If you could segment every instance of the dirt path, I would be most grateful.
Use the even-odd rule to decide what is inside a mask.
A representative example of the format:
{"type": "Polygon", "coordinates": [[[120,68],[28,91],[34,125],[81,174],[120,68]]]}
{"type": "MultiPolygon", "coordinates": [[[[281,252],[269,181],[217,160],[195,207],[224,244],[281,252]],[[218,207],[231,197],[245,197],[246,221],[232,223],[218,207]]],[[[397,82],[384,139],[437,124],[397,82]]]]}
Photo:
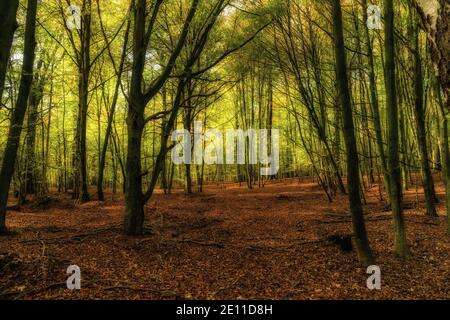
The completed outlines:
{"type": "Polygon", "coordinates": [[[334,203],[328,203],[319,188],[314,184],[288,182],[271,184],[262,189],[249,190],[235,186],[209,186],[206,194],[187,196],[180,193],[168,196],[157,194],[147,210],[148,235],[132,238],[121,235],[123,198],[110,195],[105,203],[93,202],[82,205],[73,204],[69,199],[60,197],[51,203],[48,208],[26,208],[19,212],[11,212],[8,217],[8,225],[16,234],[0,238],[0,299],[26,298],[31,299],[300,299],[448,299],[450,295],[450,241],[446,235],[445,216],[429,222],[424,216],[422,208],[414,208],[415,193],[409,193],[406,198],[407,205],[406,220],[413,257],[406,261],[397,260],[391,253],[392,235],[390,225],[389,212],[383,212],[383,204],[378,201],[375,188],[367,198],[368,203],[365,207],[369,236],[382,272],[382,291],[369,291],[366,287],[366,271],[358,265],[354,252],[348,252],[326,240],[331,236],[352,234],[346,196],[339,197],[334,203]],[[79,265],[82,273],[82,291],[65,290],[66,270],[69,265],[79,265]]]}

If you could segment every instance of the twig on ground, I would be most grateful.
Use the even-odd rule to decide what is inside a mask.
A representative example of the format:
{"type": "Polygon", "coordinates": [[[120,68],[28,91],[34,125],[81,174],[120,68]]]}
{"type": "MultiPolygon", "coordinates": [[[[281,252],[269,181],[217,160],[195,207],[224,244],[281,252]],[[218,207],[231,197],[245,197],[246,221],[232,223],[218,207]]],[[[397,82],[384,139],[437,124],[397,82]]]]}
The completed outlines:
{"type": "Polygon", "coordinates": [[[240,274],[228,285],[224,287],[221,287],[210,295],[208,298],[210,299],[214,299],[217,294],[221,292],[231,288],[235,286],[239,280],[243,278],[245,274],[240,274]]]}

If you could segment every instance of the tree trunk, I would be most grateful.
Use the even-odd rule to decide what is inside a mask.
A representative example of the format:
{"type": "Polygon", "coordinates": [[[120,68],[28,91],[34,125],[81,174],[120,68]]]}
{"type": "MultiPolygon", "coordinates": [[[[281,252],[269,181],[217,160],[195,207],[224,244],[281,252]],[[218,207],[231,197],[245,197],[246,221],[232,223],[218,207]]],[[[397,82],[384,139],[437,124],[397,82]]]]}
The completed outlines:
{"type": "MultiPolygon", "coordinates": [[[[108,115],[108,121],[106,131],[102,148],[100,158],[98,177],[97,185],[98,201],[104,201],[103,183],[104,177],[104,172],[109,141],[111,134],[112,130],[112,126],[116,107],[119,95],[119,90],[120,88],[125,61],[127,49],[130,26],[131,20],[128,20],[126,29],[124,39],[121,58],[120,63],[118,70],[116,70],[117,74],[117,80],[115,88],[114,95],[108,115]]],[[[113,56],[110,49],[108,44],[108,52],[111,59],[113,62],[113,56]]],[[[107,41],[106,36],[105,37],[105,41],[107,41]]]]}
{"type": "Polygon", "coordinates": [[[9,60],[13,39],[14,34],[17,27],[16,16],[19,3],[19,0],[2,0],[0,3],[0,66],[0,103],[1,103],[5,80],[7,68],[9,60]]]}
{"type": "MultiPolygon", "coordinates": [[[[186,91],[187,97],[184,97],[187,99],[182,99],[187,101],[187,107],[185,110],[184,129],[191,133],[192,123],[193,119],[192,117],[193,111],[193,107],[191,104],[192,100],[191,97],[193,93],[191,86],[191,80],[189,80],[186,87],[186,91]]],[[[185,192],[188,196],[189,195],[193,193],[192,188],[192,172],[191,164],[189,163],[185,163],[185,192]]]]}
{"type": "MultiPolygon", "coordinates": [[[[161,182],[161,186],[164,191],[165,194],[169,193],[168,192],[167,170],[167,162],[165,158],[162,164],[161,175],[162,177],[161,182]]],[[[167,83],[162,89],[162,103],[163,111],[166,112],[167,110],[167,83]]],[[[166,117],[164,116],[162,120],[161,131],[161,138],[160,140],[161,146],[164,141],[164,136],[163,138],[164,132],[164,128],[166,124],[166,117]]]]}
{"type": "Polygon", "coordinates": [[[42,65],[42,60],[40,60],[37,66],[37,70],[33,82],[34,84],[31,90],[29,100],[27,127],[27,133],[25,141],[26,145],[25,150],[26,157],[25,162],[25,167],[23,171],[21,194],[19,200],[22,204],[26,202],[26,196],[29,194],[33,194],[37,191],[35,189],[36,171],[36,157],[35,153],[36,135],[38,112],[38,107],[42,99],[44,83],[42,76],[39,75],[42,65]]]}
{"type": "Polygon", "coordinates": [[[444,179],[446,187],[446,192],[445,196],[447,205],[446,207],[447,219],[447,227],[448,235],[450,235],[450,178],[450,152],[449,148],[448,121],[446,113],[443,117],[442,130],[442,135],[443,143],[444,147],[442,151],[444,153],[443,160],[444,160],[445,174],[444,179]]]}
{"type": "MultiPolygon", "coordinates": [[[[382,132],[381,121],[378,96],[376,84],[375,73],[375,66],[372,45],[368,27],[366,26],[364,27],[366,46],[368,56],[369,66],[369,77],[370,99],[372,108],[373,116],[373,120],[376,137],[376,142],[377,146],[378,154],[380,158],[380,162],[383,175],[383,180],[387,195],[388,202],[390,201],[389,198],[390,191],[389,188],[389,175],[387,165],[385,152],[383,142],[382,132]]],[[[367,21],[368,17],[367,12],[367,0],[363,0],[363,21],[367,21]]]]}
{"type": "Polygon", "coordinates": [[[436,200],[436,196],[434,192],[434,184],[431,170],[428,155],[428,151],[426,134],[425,121],[424,90],[423,85],[423,77],[421,55],[419,40],[419,32],[417,23],[414,15],[410,17],[411,21],[412,42],[414,45],[414,71],[415,77],[414,82],[415,102],[415,106],[414,110],[415,114],[417,131],[417,140],[420,155],[423,185],[427,209],[426,215],[434,217],[437,216],[435,204],[436,200]]]}
{"type": "MultiPolygon", "coordinates": [[[[143,234],[144,213],[144,204],[142,192],[141,156],[141,145],[144,121],[142,113],[135,111],[135,107],[129,106],[128,111],[127,125],[128,129],[128,151],[126,165],[126,185],[125,202],[126,206],[125,219],[125,233],[129,235],[139,235],[143,234]]],[[[135,101],[130,95],[130,103],[135,103],[135,101]]]]}
{"type": "Polygon", "coordinates": [[[394,19],[393,0],[384,0],[385,31],[385,79],[387,107],[388,113],[388,130],[389,144],[388,161],[390,188],[390,196],[394,225],[395,238],[394,241],[394,252],[401,257],[405,257],[409,255],[409,251],[406,239],[406,234],[404,222],[402,203],[403,198],[401,181],[401,171],[399,157],[398,106],[397,101],[395,68],[394,19]]]}
{"type": "Polygon", "coordinates": [[[20,84],[17,102],[12,114],[11,122],[8,134],[8,138],[4,153],[3,161],[0,173],[0,233],[6,232],[6,213],[9,190],[11,179],[13,175],[19,145],[23,122],[27,108],[28,98],[30,92],[33,76],[33,67],[35,55],[36,39],[35,41],[36,22],[37,0],[28,0],[25,33],[24,53],[20,84]]]}
{"type": "Polygon", "coordinates": [[[74,197],[79,199],[82,202],[86,202],[90,200],[88,189],[87,174],[86,142],[87,130],[87,117],[88,107],[89,83],[91,64],[90,53],[91,31],[91,0],[84,0],[82,10],[83,14],[82,17],[81,30],[79,31],[81,47],[79,51],[78,72],[78,89],[79,101],[77,119],[77,129],[75,146],[76,150],[74,173],[74,181],[75,185],[74,192],[74,197]]]}
{"type": "Polygon", "coordinates": [[[194,0],[185,21],[176,46],[170,57],[166,66],[160,75],[145,92],[142,92],[143,84],[143,76],[148,42],[162,2],[157,0],[149,16],[150,20],[146,31],[146,20],[147,14],[146,10],[147,0],[137,0],[134,7],[133,52],[133,63],[131,79],[127,120],[128,140],[128,151],[126,168],[125,225],[124,223],[125,233],[129,235],[142,235],[144,230],[144,206],[151,197],[162,167],[162,161],[166,159],[167,143],[170,133],[168,132],[174,125],[178,111],[174,106],[164,134],[163,144],[155,164],[148,191],[144,195],[142,191],[141,150],[141,142],[143,130],[146,122],[144,116],[146,104],[157,95],[160,89],[164,86],[172,71],[185,43],[191,23],[195,15],[200,0],[194,0]]]}
{"type": "Polygon", "coordinates": [[[342,110],[344,136],[347,152],[348,189],[350,206],[351,212],[357,252],[360,262],[367,266],[371,265],[374,261],[367,236],[364,219],[361,201],[359,171],[359,165],[358,154],[354,129],[353,117],[346,65],[346,57],[344,43],[342,19],[342,14],[340,0],[332,0],[333,10],[333,26],[335,50],[336,68],[337,79],[342,110]]]}
{"type": "Polygon", "coordinates": [[[449,102],[450,98],[450,35],[450,2],[447,0],[412,0],[412,5],[416,8],[428,38],[432,54],[432,59],[436,68],[439,83],[444,93],[444,100],[449,102]]]}
{"type": "Polygon", "coordinates": [[[436,88],[436,94],[438,98],[439,103],[439,107],[442,118],[441,138],[442,142],[442,156],[444,168],[444,174],[443,178],[446,190],[445,198],[446,200],[446,208],[448,227],[448,235],[450,235],[450,155],[448,127],[449,110],[450,104],[444,105],[441,92],[439,85],[437,83],[436,88]]]}

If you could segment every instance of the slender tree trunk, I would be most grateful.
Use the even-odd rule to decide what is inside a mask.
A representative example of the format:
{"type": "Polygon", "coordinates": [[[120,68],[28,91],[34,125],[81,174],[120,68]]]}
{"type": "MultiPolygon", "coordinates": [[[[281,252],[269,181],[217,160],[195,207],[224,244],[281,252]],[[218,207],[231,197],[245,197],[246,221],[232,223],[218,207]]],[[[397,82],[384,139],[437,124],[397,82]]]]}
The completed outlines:
{"type": "Polygon", "coordinates": [[[14,166],[17,158],[17,153],[19,145],[23,122],[27,108],[28,99],[31,87],[33,76],[33,67],[35,55],[36,39],[35,41],[36,22],[37,0],[28,0],[25,33],[24,55],[18,96],[16,104],[12,114],[11,123],[9,130],[7,143],[4,151],[4,155],[0,175],[0,233],[6,232],[6,211],[10,185],[14,170],[14,166]]]}
{"type": "MultiPolygon", "coordinates": [[[[191,133],[192,123],[193,119],[192,118],[192,114],[193,112],[191,102],[192,101],[191,97],[193,93],[191,87],[191,80],[189,80],[186,87],[187,99],[186,98],[187,104],[188,104],[186,109],[185,110],[184,129],[191,133]]],[[[189,195],[193,193],[192,190],[192,172],[191,164],[186,162],[185,167],[185,193],[189,195]]]]}
{"type": "Polygon", "coordinates": [[[47,133],[45,143],[45,151],[43,159],[42,182],[42,195],[47,195],[49,192],[49,187],[48,170],[49,162],[50,140],[52,124],[52,119],[53,97],[53,72],[54,70],[52,66],[50,77],[49,107],[48,110],[48,120],[46,128],[47,133]]]}
{"type": "MultiPolygon", "coordinates": [[[[380,111],[378,95],[377,90],[375,74],[375,67],[372,44],[370,36],[368,27],[366,25],[364,28],[365,38],[369,64],[369,78],[370,98],[373,114],[373,120],[375,131],[378,154],[380,158],[380,162],[383,175],[383,180],[387,195],[388,203],[390,198],[389,196],[390,192],[389,187],[389,176],[385,152],[383,142],[380,111]]],[[[363,0],[363,21],[367,21],[368,17],[367,12],[367,0],[363,0]]]]}
{"type": "Polygon", "coordinates": [[[26,196],[29,194],[33,194],[37,191],[35,189],[36,171],[36,156],[35,152],[36,138],[36,133],[38,113],[38,107],[41,102],[44,84],[43,75],[40,75],[42,64],[42,60],[40,60],[37,65],[37,69],[33,81],[32,88],[30,92],[28,112],[27,128],[27,132],[25,140],[25,152],[26,156],[25,161],[25,166],[23,172],[21,192],[19,202],[23,204],[26,202],[26,196]]]}
{"type": "Polygon", "coordinates": [[[442,155],[444,170],[444,177],[443,177],[446,190],[445,196],[448,227],[448,235],[450,235],[450,159],[449,136],[448,132],[449,126],[448,124],[450,104],[448,101],[446,106],[444,104],[440,88],[437,82],[436,87],[436,92],[438,99],[439,103],[439,107],[442,118],[441,136],[442,144],[442,155]]]}
{"type": "MultiPolygon", "coordinates": [[[[168,192],[167,170],[167,162],[165,158],[162,164],[161,176],[162,176],[161,182],[161,186],[164,191],[165,194],[169,193],[168,192]]],[[[162,89],[162,103],[163,111],[166,112],[167,110],[167,84],[165,84],[162,89]]],[[[161,130],[161,141],[160,139],[161,146],[164,141],[163,135],[164,133],[164,128],[166,124],[166,117],[163,117],[162,121],[161,130]]]]}
{"type": "Polygon", "coordinates": [[[409,251],[406,239],[406,232],[404,222],[402,203],[403,198],[401,181],[401,170],[399,158],[398,105],[397,101],[395,67],[395,50],[394,27],[394,17],[393,0],[384,0],[385,30],[385,73],[386,95],[388,114],[388,129],[389,145],[388,160],[390,184],[390,195],[394,226],[395,239],[394,240],[394,251],[398,256],[405,257],[409,255],[409,251]]]}
{"type": "Polygon", "coordinates": [[[361,200],[360,187],[358,154],[354,129],[353,117],[346,65],[346,58],[343,33],[342,16],[341,5],[340,0],[332,0],[333,12],[333,25],[335,49],[336,69],[342,111],[344,135],[347,152],[348,189],[350,206],[351,212],[357,252],[360,262],[367,266],[373,264],[373,258],[366,231],[361,200]]]}
{"type": "Polygon", "coordinates": [[[82,202],[86,202],[90,200],[88,189],[87,174],[86,138],[87,134],[87,114],[88,110],[89,82],[91,66],[90,52],[91,32],[91,0],[83,0],[81,30],[79,30],[81,48],[79,52],[78,70],[79,74],[78,79],[78,90],[79,100],[77,120],[77,128],[75,148],[76,148],[74,174],[74,198],[78,198],[82,202]]]}
{"type": "Polygon", "coordinates": [[[16,16],[19,3],[19,0],[2,0],[0,3],[0,67],[0,103],[1,103],[3,92],[7,68],[9,60],[13,39],[14,34],[17,27],[16,16]]]}
{"type": "Polygon", "coordinates": [[[448,120],[447,115],[443,115],[442,130],[443,147],[444,156],[443,156],[445,171],[445,175],[444,179],[446,187],[446,203],[447,223],[447,227],[448,235],[450,235],[450,154],[449,145],[448,124],[448,120]]]}
{"type": "Polygon", "coordinates": [[[412,41],[414,45],[414,68],[415,80],[414,78],[415,106],[414,110],[417,130],[417,140],[420,156],[423,185],[427,209],[426,214],[433,217],[437,216],[435,204],[436,198],[434,191],[434,183],[430,166],[428,154],[428,150],[426,134],[425,121],[424,91],[423,84],[423,80],[422,61],[420,56],[421,52],[420,50],[418,22],[414,17],[410,17],[411,23],[412,41]]]}
{"type": "MultiPolygon", "coordinates": [[[[103,183],[104,177],[104,172],[109,141],[111,134],[113,121],[117,104],[122,77],[125,61],[127,49],[129,32],[130,28],[130,24],[131,20],[129,20],[126,28],[123,45],[121,58],[119,67],[117,71],[117,80],[115,88],[114,95],[108,115],[108,121],[105,135],[100,158],[98,177],[97,185],[97,189],[98,197],[99,201],[104,201],[103,183]]],[[[111,60],[113,60],[113,56],[108,45],[108,50],[111,60]]],[[[105,41],[107,41],[106,36],[105,37],[105,41]]]]}

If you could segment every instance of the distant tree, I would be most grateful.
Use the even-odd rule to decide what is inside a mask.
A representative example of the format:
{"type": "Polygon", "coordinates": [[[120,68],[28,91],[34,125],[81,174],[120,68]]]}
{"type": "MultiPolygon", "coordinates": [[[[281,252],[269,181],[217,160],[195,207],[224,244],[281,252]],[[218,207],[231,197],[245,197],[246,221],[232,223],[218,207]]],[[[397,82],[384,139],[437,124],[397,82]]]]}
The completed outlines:
{"type": "Polygon", "coordinates": [[[43,68],[43,62],[42,57],[37,64],[29,99],[28,111],[25,142],[25,153],[24,166],[22,173],[20,196],[19,202],[22,204],[26,202],[26,198],[28,194],[34,194],[36,191],[36,171],[37,167],[36,154],[36,137],[37,125],[39,113],[38,108],[43,97],[43,93],[45,82],[45,65],[43,68]]]}
{"type": "MultiPolygon", "coordinates": [[[[373,120],[376,138],[376,142],[378,153],[380,158],[381,168],[383,176],[383,181],[387,192],[388,202],[390,201],[389,175],[384,146],[383,132],[382,130],[380,108],[377,87],[375,69],[375,62],[372,41],[367,24],[364,25],[364,35],[369,66],[369,80],[370,100],[373,112],[373,120]]],[[[362,0],[363,21],[368,21],[367,9],[368,10],[367,0],[362,0]]]]}
{"type": "MultiPolygon", "coordinates": [[[[114,90],[114,95],[108,113],[107,127],[100,154],[100,161],[98,171],[97,192],[99,201],[104,201],[103,183],[106,160],[106,156],[110,139],[111,137],[113,126],[113,122],[117,105],[119,98],[121,84],[125,66],[125,62],[128,48],[128,42],[131,23],[131,19],[128,20],[124,34],[123,45],[120,60],[118,64],[115,62],[112,52],[101,17],[101,12],[100,5],[98,2],[98,15],[101,27],[101,31],[103,35],[107,48],[108,55],[111,60],[117,78],[114,90]]],[[[130,12],[127,13],[129,16],[130,12]]]]}
{"type": "Polygon", "coordinates": [[[430,162],[427,143],[427,135],[425,123],[425,119],[426,113],[424,101],[425,99],[423,79],[424,74],[422,64],[421,50],[419,38],[419,29],[418,22],[415,15],[409,17],[411,39],[414,51],[413,54],[414,66],[413,68],[415,77],[414,82],[414,108],[417,130],[417,139],[420,156],[424,190],[427,207],[427,215],[434,217],[437,216],[435,203],[437,199],[435,192],[434,183],[430,166],[430,162]]]}

